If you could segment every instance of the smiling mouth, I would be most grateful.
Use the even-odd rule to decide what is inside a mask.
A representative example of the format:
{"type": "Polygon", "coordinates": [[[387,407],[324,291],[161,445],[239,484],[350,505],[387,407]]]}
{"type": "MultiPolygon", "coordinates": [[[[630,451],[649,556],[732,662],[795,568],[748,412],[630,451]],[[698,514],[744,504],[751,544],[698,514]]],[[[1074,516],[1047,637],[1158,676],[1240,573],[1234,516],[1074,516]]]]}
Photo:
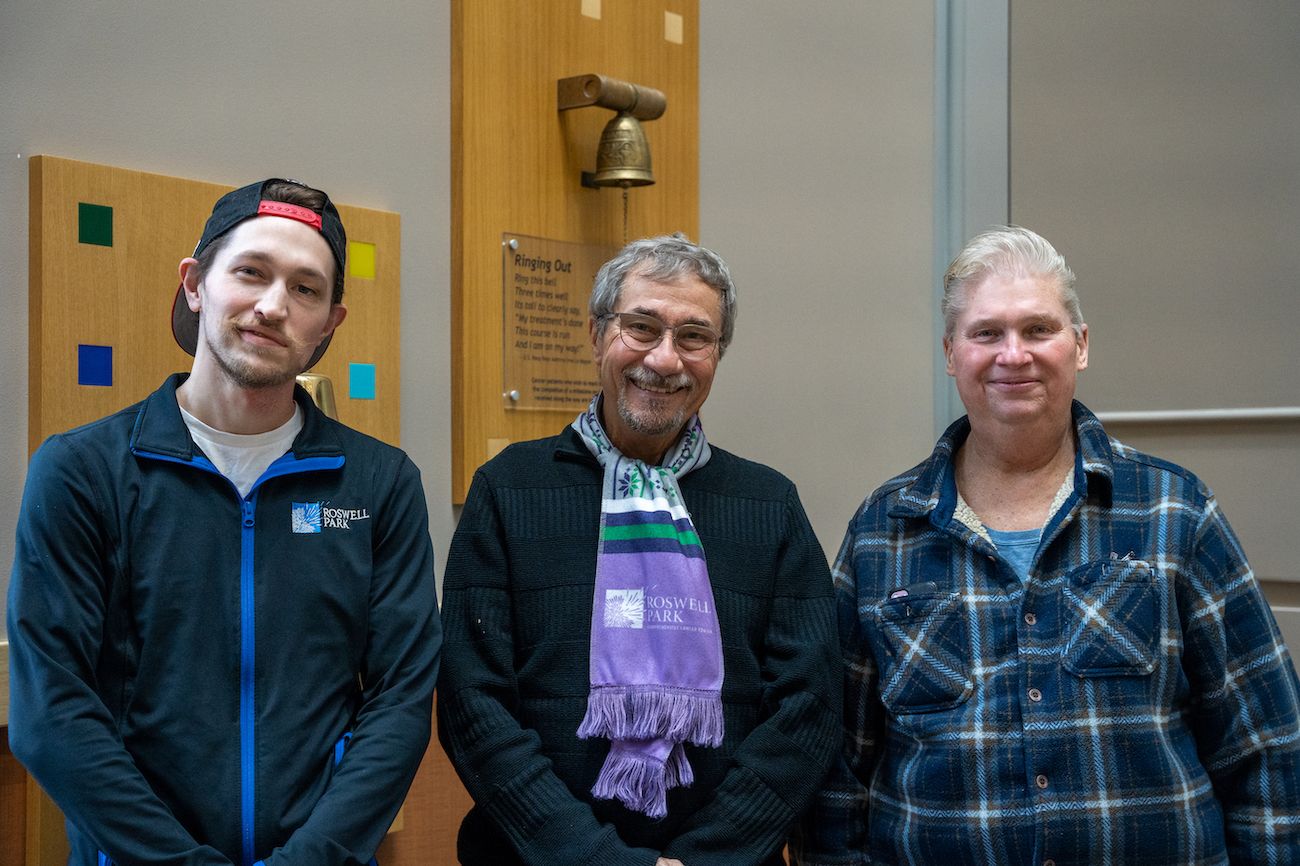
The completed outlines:
{"type": "Polygon", "coordinates": [[[671,395],[685,389],[681,387],[673,388],[658,387],[638,382],[630,379],[631,384],[639,390],[652,394],[661,395],[671,395]]]}
{"type": "Polygon", "coordinates": [[[689,388],[691,384],[688,377],[682,374],[667,378],[657,375],[642,367],[636,367],[625,372],[625,379],[639,390],[651,394],[663,396],[669,396],[689,388]]]}

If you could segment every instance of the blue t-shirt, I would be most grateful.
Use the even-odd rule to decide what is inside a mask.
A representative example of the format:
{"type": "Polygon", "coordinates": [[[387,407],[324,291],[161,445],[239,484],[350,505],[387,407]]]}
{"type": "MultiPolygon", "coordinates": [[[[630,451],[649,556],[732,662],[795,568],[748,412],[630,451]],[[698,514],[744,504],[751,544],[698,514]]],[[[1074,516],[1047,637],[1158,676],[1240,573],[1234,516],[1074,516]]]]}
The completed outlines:
{"type": "Polygon", "coordinates": [[[1041,537],[1041,529],[1013,531],[1001,531],[986,527],[985,528],[1002,558],[1010,565],[1023,582],[1027,579],[1030,568],[1041,537]]]}

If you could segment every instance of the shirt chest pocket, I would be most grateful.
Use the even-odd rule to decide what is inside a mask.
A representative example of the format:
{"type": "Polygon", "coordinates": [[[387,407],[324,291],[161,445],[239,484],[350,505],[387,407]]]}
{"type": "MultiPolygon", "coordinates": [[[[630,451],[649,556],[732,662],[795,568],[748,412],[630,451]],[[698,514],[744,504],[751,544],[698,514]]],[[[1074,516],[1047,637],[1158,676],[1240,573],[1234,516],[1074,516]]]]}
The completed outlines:
{"type": "Polygon", "coordinates": [[[883,704],[893,713],[920,713],[948,709],[965,701],[974,690],[969,671],[969,646],[965,606],[959,593],[936,593],[885,599],[876,610],[874,636],[877,662],[880,670],[879,693],[883,704]]]}
{"type": "Polygon", "coordinates": [[[1062,663],[1066,670],[1080,677],[1143,676],[1151,673],[1155,666],[1158,609],[1153,572],[1145,561],[1111,561],[1092,562],[1070,573],[1063,589],[1065,643],[1062,652],[1062,663]]]}

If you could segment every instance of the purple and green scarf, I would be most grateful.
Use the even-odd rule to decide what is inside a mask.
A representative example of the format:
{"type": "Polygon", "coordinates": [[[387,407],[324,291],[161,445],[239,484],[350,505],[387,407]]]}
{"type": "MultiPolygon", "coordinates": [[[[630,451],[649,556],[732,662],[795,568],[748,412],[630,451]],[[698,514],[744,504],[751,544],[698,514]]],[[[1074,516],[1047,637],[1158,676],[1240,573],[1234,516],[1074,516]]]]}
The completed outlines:
{"type": "Polygon", "coordinates": [[[709,461],[710,451],[697,415],[692,417],[661,466],[652,466],[619,453],[600,424],[598,395],[572,425],[603,468],[602,506],[591,632],[590,691],[586,715],[577,732],[578,738],[608,737],[612,746],[591,793],[602,799],[619,799],[626,807],[658,819],[667,815],[667,789],[691,784],[693,777],[682,743],[718,747],[724,734],[721,695],[723,671],[720,631],[703,550],[681,495],[678,479],[709,461]]]}

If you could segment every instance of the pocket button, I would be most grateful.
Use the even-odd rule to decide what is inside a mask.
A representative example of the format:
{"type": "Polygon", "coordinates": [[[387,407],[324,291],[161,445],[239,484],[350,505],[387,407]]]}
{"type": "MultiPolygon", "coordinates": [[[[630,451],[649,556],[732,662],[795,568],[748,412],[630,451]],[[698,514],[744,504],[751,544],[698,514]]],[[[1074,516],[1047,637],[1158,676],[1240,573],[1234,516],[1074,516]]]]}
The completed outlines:
{"type": "Polygon", "coordinates": [[[1030,688],[1028,691],[1028,695],[1031,701],[1036,702],[1040,702],[1042,699],[1042,694],[1040,690],[1036,688],[1030,688]]]}

